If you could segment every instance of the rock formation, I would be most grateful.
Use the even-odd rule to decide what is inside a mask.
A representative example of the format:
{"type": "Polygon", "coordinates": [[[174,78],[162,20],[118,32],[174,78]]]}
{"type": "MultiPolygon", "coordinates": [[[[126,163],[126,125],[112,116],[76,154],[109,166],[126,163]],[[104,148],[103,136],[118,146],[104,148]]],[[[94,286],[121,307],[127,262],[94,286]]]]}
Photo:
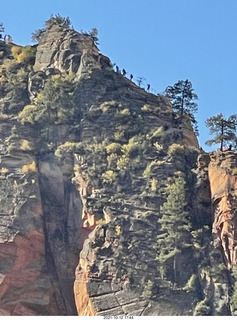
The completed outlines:
{"type": "Polygon", "coordinates": [[[232,315],[237,308],[234,297],[235,288],[236,236],[236,170],[237,156],[235,151],[214,152],[209,155],[201,151],[188,118],[178,121],[174,116],[172,106],[166,97],[149,93],[122,75],[113,71],[109,58],[102,55],[89,35],[79,33],[72,29],[54,24],[46,30],[38,45],[25,51],[0,40],[0,210],[1,214],[0,235],[0,315],[128,315],[232,315]],[[162,208],[178,176],[185,181],[184,207],[190,227],[187,234],[188,225],[181,231],[188,240],[172,251],[168,247],[164,257],[160,255],[164,232],[160,223],[163,212],[162,208]]]}
{"type": "Polygon", "coordinates": [[[237,158],[235,152],[231,151],[226,151],[222,152],[220,151],[211,154],[211,161],[208,170],[209,177],[211,188],[212,199],[214,210],[214,214],[213,231],[217,236],[221,243],[221,246],[223,250],[225,260],[228,268],[232,268],[236,263],[236,225],[236,211],[237,179],[234,171],[237,166],[237,158]]]}

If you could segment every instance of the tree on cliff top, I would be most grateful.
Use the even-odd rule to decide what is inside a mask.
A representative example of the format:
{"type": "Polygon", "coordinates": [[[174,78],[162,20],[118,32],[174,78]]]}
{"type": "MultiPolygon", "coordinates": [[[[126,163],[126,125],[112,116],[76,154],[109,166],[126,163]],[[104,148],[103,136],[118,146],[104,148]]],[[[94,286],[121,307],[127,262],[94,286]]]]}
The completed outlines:
{"type": "Polygon", "coordinates": [[[182,121],[183,118],[186,113],[190,118],[191,122],[196,133],[198,135],[197,122],[193,114],[197,112],[197,103],[193,101],[198,99],[198,97],[196,93],[194,93],[194,89],[192,88],[192,84],[188,79],[186,80],[180,80],[172,86],[168,86],[165,90],[165,94],[170,100],[173,106],[173,109],[176,116],[177,117],[182,121]]]}
{"type": "Polygon", "coordinates": [[[69,18],[69,17],[64,18],[59,14],[55,14],[57,15],[51,15],[49,19],[45,21],[45,27],[41,29],[36,30],[33,34],[32,32],[32,36],[31,38],[33,42],[39,42],[39,41],[45,32],[53,25],[58,25],[63,27],[70,28],[71,26],[71,22],[69,18]]]}
{"type": "Polygon", "coordinates": [[[82,29],[81,33],[85,35],[89,36],[96,45],[99,45],[98,31],[97,28],[92,28],[92,30],[90,31],[83,31],[82,29]]]}
{"type": "Polygon", "coordinates": [[[228,118],[224,118],[223,114],[221,112],[219,115],[210,117],[206,121],[206,125],[209,129],[210,130],[210,134],[214,135],[214,138],[205,142],[208,145],[216,144],[220,143],[220,149],[222,152],[225,142],[229,142],[234,144],[235,148],[237,144],[237,137],[236,133],[237,125],[237,115],[232,115],[228,118]]]}

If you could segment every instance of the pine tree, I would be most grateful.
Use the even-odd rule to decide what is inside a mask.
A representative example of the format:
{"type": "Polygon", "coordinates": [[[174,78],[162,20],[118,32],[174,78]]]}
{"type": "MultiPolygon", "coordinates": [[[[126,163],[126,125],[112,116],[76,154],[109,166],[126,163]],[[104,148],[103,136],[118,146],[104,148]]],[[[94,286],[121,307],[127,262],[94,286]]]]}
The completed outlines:
{"type": "Polygon", "coordinates": [[[96,45],[99,45],[98,31],[97,28],[92,28],[92,30],[87,32],[82,31],[83,34],[89,36],[93,41],[96,45]]]}
{"type": "Polygon", "coordinates": [[[58,25],[62,27],[69,28],[71,27],[71,22],[69,18],[70,17],[63,17],[59,14],[55,14],[57,15],[51,15],[49,19],[45,21],[45,27],[37,30],[33,33],[31,38],[33,42],[39,42],[42,37],[49,28],[51,28],[52,25],[58,25]]]}
{"type": "Polygon", "coordinates": [[[192,88],[192,84],[188,79],[186,80],[180,80],[172,86],[168,86],[165,90],[165,94],[170,100],[173,106],[173,109],[176,116],[182,121],[183,118],[186,113],[190,118],[191,122],[193,125],[194,129],[198,135],[197,122],[193,114],[197,112],[197,103],[193,101],[198,99],[198,97],[196,93],[194,93],[194,89],[192,88]]]}
{"type": "Polygon", "coordinates": [[[185,197],[185,182],[183,177],[179,176],[180,177],[176,177],[174,183],[168,187],[168,192],[167,201],[163,205],[160,210],[162,217],[158,221],[161,226],[162,235],[161,233],[158,237],[158,259],[164,267],[166,261],[169,259],[173,259],[173,264],[174,280],[176,283],[177,277],[176,270],[176,266],[177,258],[184,248],[186,248],[191,245],[191,238],[190,234],[191,228],[191,224],[188,219],[188,212],[186,211],[186,207],[187,203],[185,197]]]}
{"type": "Polygon", "coordinates": [[[237,140],[236,130],[237,128],[237,115],[232,115],[228,118],[224,118],[223,114],[221,112],[219,115],[210,117],[206,121],[206,125],[209,129],[211,134],[215,135],[213,139],[206,141],[206,144],[209,145],[216,144],[220,143],[220,148],[222,152],[225,142],[229,141],[234,144],[236,148],[237,140]]]}

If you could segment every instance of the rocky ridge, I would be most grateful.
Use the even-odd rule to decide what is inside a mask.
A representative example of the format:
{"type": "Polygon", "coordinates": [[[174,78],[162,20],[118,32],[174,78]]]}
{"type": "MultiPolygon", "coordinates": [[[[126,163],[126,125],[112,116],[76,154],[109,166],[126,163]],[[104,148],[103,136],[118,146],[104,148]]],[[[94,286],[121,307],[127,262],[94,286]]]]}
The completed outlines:
{"type": "Polygon", "coordinates": [[[150,94],[120,74],[113,71],[109,59],[100,53],[90,37],[78,33],[74,30],[53,25],[46,32],[37,46],[34,59],[26,57],[22,62],[14,53],[13,45],[0,41],[1,58],[0,123],[0,191],[1,195],[0,258],[0,315],[224,315],[234,314],[236,308],[234,298],[235,276],[232,271],[236,262],[235,253],[235,234],[236,152],[230,151],[208,154],[201,152],[188,118],[179,123],[175,121],[172,106],[166,97],[150,94]],[[176,177],[183,177],[186,183],[186,208],[191,225],[192,245],[182,248],[173,271],[174,257],[167,258],[163,264],[157,260],[158,248],[157,240],[162,234],[159,222],[162,206],[167,199],[167,185],[172,185],[176,177]],[[68,74],[74,79],[62,84],[69,87],[66,101],[71,101],[70,108],[76,110],[68,117],[69,109],[64,110],[56,100],[50,105],[50,92],[55,88],[60,92],[59,79],[64,79],[68,74]],[[30,104],[35,116],[22,118],[18,114],[30,104]]]}

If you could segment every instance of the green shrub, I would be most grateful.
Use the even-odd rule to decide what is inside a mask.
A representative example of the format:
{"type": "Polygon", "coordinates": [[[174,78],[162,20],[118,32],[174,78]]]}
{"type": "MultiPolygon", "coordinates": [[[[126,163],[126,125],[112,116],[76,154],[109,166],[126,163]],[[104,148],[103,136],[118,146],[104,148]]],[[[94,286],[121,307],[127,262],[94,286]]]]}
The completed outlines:
{"type": "Polygon", "coordinates": [[[154,129],[152,133],[152,136],[150,137],[159,137],[163,135],[164,131],[164,127],[162,126],[159,127],[154,129]]]}
{"type": "Polygon", "coordinates": [[[16,61],[19,55],[22,51],[22,47],[21,46],[13,45],[11,49],[12,56],[13,56],[16,61]]]}
{"type": "Polygon", "coordinates": [[[124,109],[119,112],[119,115],[124,116],[130,116],[131,114],[129,109],[127,108],[124,109]]]}
{"type": "Polygon", "coordinates": [[[151,176],[152,171],[151,170],[152,164],[151,163],[147,164],[147,165],[143,173],[143,177],[147,179],[149,179],[151,176]]]}
{"type": "Polygon", "coordinates": [[[33,149],[32,144],[29,140],[23,139],[21,141],[20,149],[25,151],[29,151],[33,149]]]}
{"type": "Polygon", "coordinates": [[[121,144],[119,143],[114,142],[112,143],[107,146],[106,145],[106,150],[108,154],[120,152],[118,151],[121,151],[121,144]]]}
{"type": "Polygon", "coordinates": [[[145,112],[151,112],[152,110],[151,106],[149,104],[145,104],[145,105],[141,107],[141,110],[145,112]]]}
{"type": "Polygon", "coordinates": [[[115,131],[114,134],[114,138],[119,141],[124,138],[124,131],[115,131]]]}
{"type": "Polygon", "coordinates": [[[144,288],[142,293],[142,297],[146,299],[150,299],[152,297],[153,289],[154,284],[153,283],[151,280],[148,280],[144,288]]]}
{"type": "Polygon", "coordinates": [[[27,123],[34,124],[36,122],[38,107],[35,105],[26,105],[23,110],[19,113],[18,117],[18,121],[19,121],[23,124],[27,123]]]}
{"type": "Polygon", "coordinates": [[[157,186],[158,182],[157,179],[153,178],[151,181],[151,190],[152,192],[156,192],[157,190],[157,186]]]}
{"type": "Polygon", "coordinates": [[[36,172],[37,170],[36,164],[34,160],[33,162],[29,164],[23,165],[21,171],[22,169],[22,173],[36,172]]]}
{"type": "Polygon", "coordinates": [[[210,307],[208,304],[208,303],[207,299],[205,299],[201,301],[197,303],[197,304],[194,310],[194,314],[193,315],[195,316],[210,315],[211,308],[210,307]]]}
{"type": "Polygon", "coordinates": [[[139,147],[139,143],[140,142],[136,141],[136,137],[134,137],[130,139],[129,140],[128,144],[124,144],[122,147],[122,152],[128,157],[133,157],[134,153],[138,151],[139,147]]]}
{"type": "Polygon", "coordinates": [[[148,163],[143,173],[143,177],[147,179],[150,179],[152,174],[152,167],[160,164],[156,161],[151,161],[153,162],[148,163]]]}
{"type": "Polygon", "coordinates": [[[75,143],[77,142],[69,142],[69,141],[59,146],[58,147],[55,152],[55,156],[59,158],[62,158],[65,154],[74,152],[78,151],[77,152],[80,150],[81,152],[83,148],[83,146],[81,142],[75,143]]]}
{"type": "Polygon", "coordinates": [[[106,172],[102,174],[103,183],[107,184],[111,184],[112,183],[116,180],[117,175],[113,170],[110,170],[106,171],[106,172]]]}
{"type": "Polygon", "coordinates": [[[187,282],[184,288],[183,289],[188,292],[193,291],[197,290],[196,289],[197,280],[197,276],[194,274],[192,275],[191,276],[187,282]]]}
{"type": "Polygon", "coordinates": [[[100,219],[96,221],[96,225],[100,225],[101,226],[106,224],[106,220],[104,219],[100,219]]]}
{"type": "Polygon", "coordinates": [[[175,143],[173,143],[173,144],[169,146],[168,153],[170,155],[180,154],[184,154],[184,152],[185,150],[183,145],[175,143]]]}
{"type": "Polygon", "coordinates": [[[100,105],[100,109],[104,112],[102,113],[107,113],[108,111],[112,109],[116,109],[118,106],[119,105],[117,101],[113,100],[108,101],[104,102],[100,105]]]}
{"type": "Polygon", "coordinates": [[[117,168],[120,170],[124,170],[128,169],[129,165],[129,158],[127,156],[123,155],[118,159],[117,164],[117,168]]]}
{"type": "Polygon", "coordinates": [[[45,82],[43,90],[39,93],[35,100],[35,105],[26,106],[20,114],[18,118],[20,122],[24,123],[28,122],[33,124],[34,123],[40,123],[44,125],[44,126],[48,126],[52,123],[60,124],[61,123],[70,123],[80,118],[80,111],[76,104],[73,93],[75,88],[74,79],[74,75],[69,75],[61,76],[57,75],[52,77],[45,82]]]}
{"type": "Polygon", "coordinates": [[[108,155],[107,158],[108,166],[111,167],[114,165],[116,165],[118,159],[118,155],[114,153],[112,153],[108,155]]]}
{"type": "Polygon", "coordinates": [[[20,63],[34,59],[36,52],[36,48],[31,46],[27,46],[23,47],[17,46],[14,45],[11,49],[12,54],[15,60],[19,63],[20,63]]]}

